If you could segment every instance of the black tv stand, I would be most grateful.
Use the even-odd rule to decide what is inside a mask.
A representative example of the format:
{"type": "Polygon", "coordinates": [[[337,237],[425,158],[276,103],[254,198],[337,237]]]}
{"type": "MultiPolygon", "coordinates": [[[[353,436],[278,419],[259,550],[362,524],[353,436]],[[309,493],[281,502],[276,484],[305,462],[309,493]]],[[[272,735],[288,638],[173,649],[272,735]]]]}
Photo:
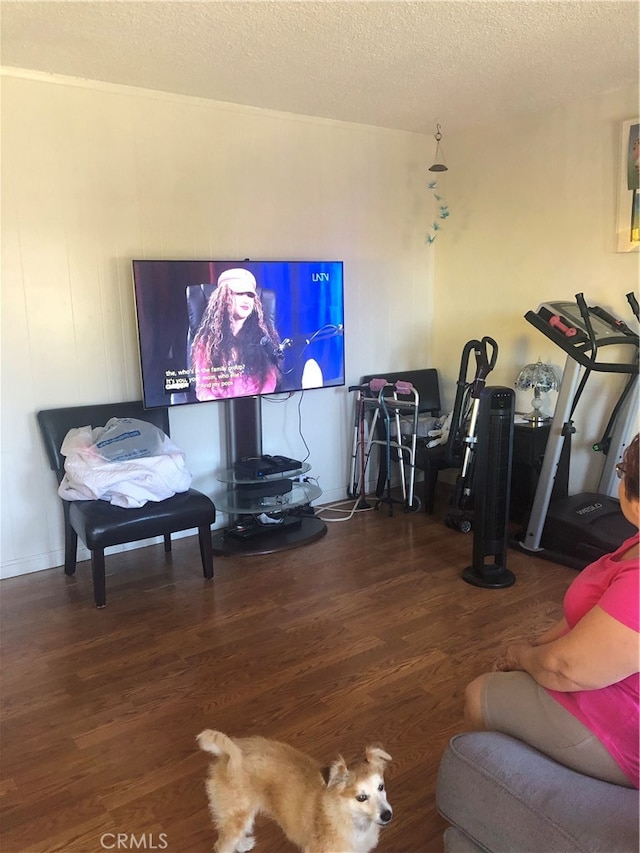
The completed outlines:
{"type": "Polygon", "coordinates": [[[283,525],[264,527],[253,531],[246,538],[234,538],[231,527],[215,533],[212,538],[214,556],[252,556],[268,554],[296,548],[322,538],[327,532],[326,525],[317,518],[309,516],[286,517],[283,525]]]}
{"type": "MultiPolygon", "coordinates": [[[[229,539],[233,539],[241,542],[268,535],[271,527],[259,524],[254,520],[245,521],[241,519],[236,524],[229,527],[225,530],[225,538],[229,539]]],[[[289,515],[284,517],[278,523],[273,525],[273,530],[277,527],[279,531],[292,529],[301,526],[302,516],[289,515]]]]}
{"type": "Polygon", "coordinates": [[[327,531],[326,523],[315,517],[309,504],[323,493],[318,486],[303,479],[312,466],[291,460],[293,468],[264,476],[261,470],[256,477],[239,476],[236,465],[237,460],[262,457],[262,439],[260,399],[251,397],[228,401],[227,430],[228,458],[232,466],[219,474],[217,479],[226,484],[226,491],[214,497],[216,508],[229,514],[230,520],[228,527],[213,533],[212,541],[214,554],[223,556],[267,554],[299,547],[321,538],[327,531]],[[258,484],[260,488],[252,489],[251,484],[258,484]],[[273,492],[269,488],[268,483],[273,483],[273,492]]]}

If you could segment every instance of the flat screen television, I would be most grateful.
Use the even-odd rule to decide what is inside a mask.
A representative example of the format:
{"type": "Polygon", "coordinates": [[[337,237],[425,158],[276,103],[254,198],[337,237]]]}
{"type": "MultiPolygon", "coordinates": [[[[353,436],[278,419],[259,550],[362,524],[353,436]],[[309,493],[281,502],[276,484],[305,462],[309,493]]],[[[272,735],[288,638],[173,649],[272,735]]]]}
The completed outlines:
{"type": "Polygon", "coordinates": [[[150,408],[181,405],[345,385],[343,263],[332,261],[133,260],[133,272],[144,406],[150,408]]]}

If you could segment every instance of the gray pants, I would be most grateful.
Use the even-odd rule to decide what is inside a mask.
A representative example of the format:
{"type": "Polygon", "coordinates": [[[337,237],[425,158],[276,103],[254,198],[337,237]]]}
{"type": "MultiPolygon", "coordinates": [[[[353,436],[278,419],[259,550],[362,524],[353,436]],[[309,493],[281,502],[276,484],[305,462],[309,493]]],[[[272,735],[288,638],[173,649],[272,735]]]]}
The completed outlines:
{"type": "Polygon", "coordinates": [[[524,742],[563,765],[589,776],[615,784],[630,787],[634,786],[598,738],[576,718],[553,698],[527,673],[520,671],[491,673],[486,677],[482,698],[482,711],[487,728],[507,734],[524,742]]]}

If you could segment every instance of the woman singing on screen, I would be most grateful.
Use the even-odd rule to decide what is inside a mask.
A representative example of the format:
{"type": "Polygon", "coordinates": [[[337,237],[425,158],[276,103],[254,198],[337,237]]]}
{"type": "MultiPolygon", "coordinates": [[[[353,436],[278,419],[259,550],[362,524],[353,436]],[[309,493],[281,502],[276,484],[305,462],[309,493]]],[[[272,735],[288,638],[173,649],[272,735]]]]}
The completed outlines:
{"type": "Polygon", "coordinates": [[[275,392],[280,376],[277,349],[280,342],[276,331],[264,315],[261,301],[257,293],[256,279],[250,271],[242,268],[226,270],[219,276],[216,289],[209,300],[202,319],[194,338],[191,357],[195,378],[196,397],[200,401],[275,392]]]}

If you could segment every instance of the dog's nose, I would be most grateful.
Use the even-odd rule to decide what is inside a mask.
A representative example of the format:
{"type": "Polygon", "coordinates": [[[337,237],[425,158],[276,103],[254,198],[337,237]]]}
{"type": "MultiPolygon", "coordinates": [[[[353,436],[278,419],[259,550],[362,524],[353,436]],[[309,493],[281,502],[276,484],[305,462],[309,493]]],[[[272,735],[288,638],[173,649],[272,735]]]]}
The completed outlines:
{"type": "Polygon", "coordinates": [[[383,824],[387,824],[392,820],[393,813],[390,809],[382,811],[380,815],[380,819],[383,824]]]}

